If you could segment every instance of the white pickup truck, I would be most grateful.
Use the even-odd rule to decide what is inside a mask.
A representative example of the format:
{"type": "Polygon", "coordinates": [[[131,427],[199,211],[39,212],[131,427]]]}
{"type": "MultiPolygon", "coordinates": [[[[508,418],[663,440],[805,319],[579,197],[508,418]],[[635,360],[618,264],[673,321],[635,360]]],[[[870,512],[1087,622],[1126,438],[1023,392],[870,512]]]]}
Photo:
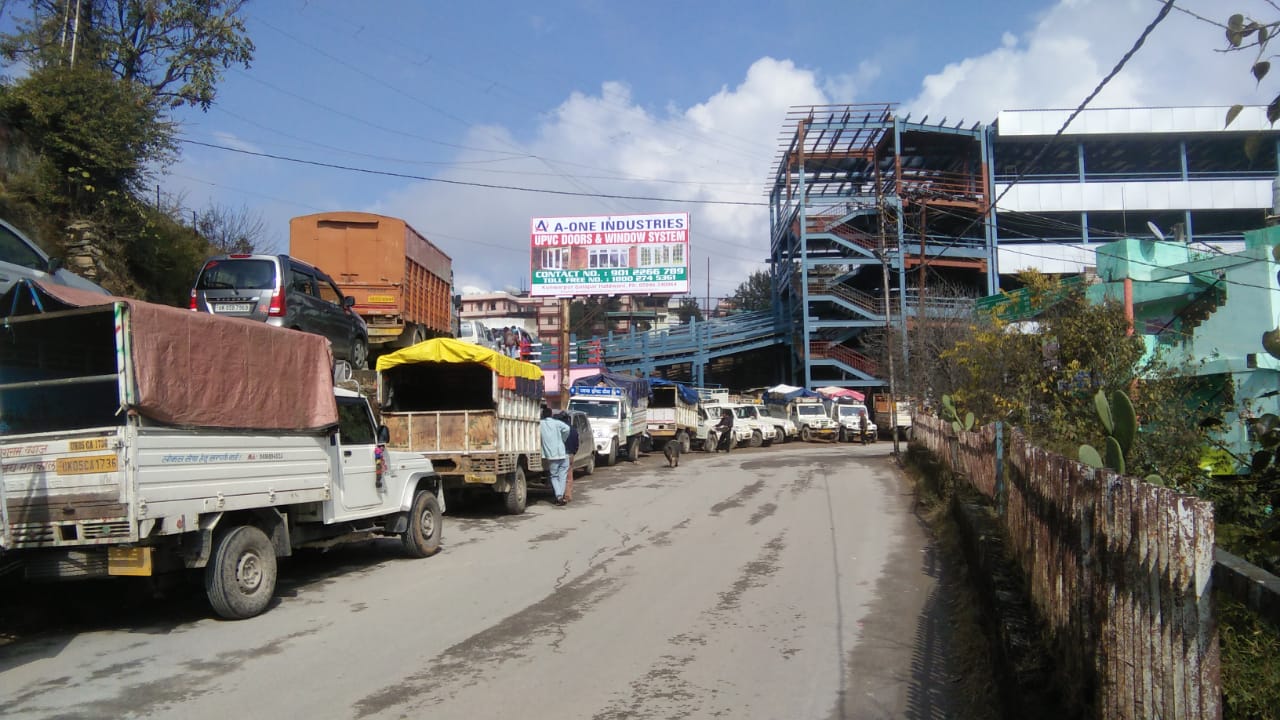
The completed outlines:
{"type": "Polygon", "coordinates": [[[149,576],[202,569],[205,591],[216,614],[234,620],[263,612],[274,594],[278,559],[297,549],[386,535],[401,537],[409,555],[425,558],[439,550],[441,527],[438,477],[422,456],[383,451],[384,428],[377,427],[367,401],[356,392],[332,387],[332,359],[326,338],[255,323],[53,287],[20,284],[4,298],[6,342],[0,345],[0,478],[0,506],[3,510],[0,564],[17,566],[30,581],[72,580],[112,576],[149,576]]]}

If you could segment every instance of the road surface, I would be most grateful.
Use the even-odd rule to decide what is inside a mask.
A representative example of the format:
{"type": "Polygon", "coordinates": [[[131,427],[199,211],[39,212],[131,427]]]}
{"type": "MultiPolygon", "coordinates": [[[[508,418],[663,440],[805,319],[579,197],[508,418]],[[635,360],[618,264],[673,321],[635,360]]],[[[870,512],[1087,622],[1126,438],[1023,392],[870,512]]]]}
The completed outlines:
{"type": "Polygon", "coordinates": [[[796,443],[724,454],[691,453],[673,470],[658,453],[577,480],[572,504],[559,508],[535,491],[527,514],[510,517],[482,510],[446,517],[443,552],[427,560],[409,560],[392,539],[284,560],[278,599],[264,615],[237,623],[214,619],[198,592],[184,590],[160,600],[139,600],[120,583],[74,584],[11,593],[1,608],[20,635],[0,649],[0,718],[182,717],[186,720],[245,718],[461,719],[494,718],[945,718],[954,699],[947,663],[947,618],[939,600],[939,558],[914,510],[914,499],[882,442],[871,446],[796,443]]]}

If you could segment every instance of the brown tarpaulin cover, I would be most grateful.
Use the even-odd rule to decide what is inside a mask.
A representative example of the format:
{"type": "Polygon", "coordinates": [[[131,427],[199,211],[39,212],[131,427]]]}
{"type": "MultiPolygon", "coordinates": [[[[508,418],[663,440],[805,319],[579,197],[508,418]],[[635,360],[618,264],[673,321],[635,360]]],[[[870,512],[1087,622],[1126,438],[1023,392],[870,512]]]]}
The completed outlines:
{"type": "Polygon", "coordinates": [[[137,397],[132,409],[155,421],[182,426],[262,430],[314,431],[337,425],[337,411],[333,392],[332,357],[328,340],[320,336],[271,326],[255,321],[223,317],[118,297],[112,297],[58,285],[40,284],[42,292],[69,306],[88,307],[123,302],[130,318],[133,369],[137,397]]]}

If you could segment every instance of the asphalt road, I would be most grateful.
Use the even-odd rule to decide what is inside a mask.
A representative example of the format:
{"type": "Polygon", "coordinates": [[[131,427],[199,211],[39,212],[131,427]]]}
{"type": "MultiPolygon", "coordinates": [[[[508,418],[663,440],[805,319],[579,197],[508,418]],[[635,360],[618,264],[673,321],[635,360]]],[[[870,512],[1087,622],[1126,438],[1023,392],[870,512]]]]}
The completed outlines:
{"type": "Polygon", "coordinates": [[[882,443],[870,446],[795,443],[718,455],[692,453],[674,470],[657,453],[577,480],[572,504],[558,509],[535,491],[527,514],[515,518],[481,511],[446,517],[443,552],[427,560],[408,560],[391,540],[302,555],[284,562],[278,599],[264,615],[238,623],[213,619],[201,595],[184,589],[161,600],[140,599],[120,582],[11,591],[0,605],[19,636],[0,648],[0,718],[61,718],[181,717],[188,720],[239,718],[801,718],[944,718],[955,699],[947,666],[948,621],[939,598],[939,559],[914,510],[913,496],[882,443]]]}

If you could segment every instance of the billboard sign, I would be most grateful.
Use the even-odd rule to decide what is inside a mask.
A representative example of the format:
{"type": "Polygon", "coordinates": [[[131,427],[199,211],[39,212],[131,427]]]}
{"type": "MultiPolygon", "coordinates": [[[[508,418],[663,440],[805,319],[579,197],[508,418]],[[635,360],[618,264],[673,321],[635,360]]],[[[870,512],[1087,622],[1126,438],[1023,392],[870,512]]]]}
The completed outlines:
{"type": "Polygon", "coordinates": [[[689,213],[679,213],[531,218],[531,295],[536,296],[561,296],[614,294],[687,293],[689,289],[689,213]]]}

